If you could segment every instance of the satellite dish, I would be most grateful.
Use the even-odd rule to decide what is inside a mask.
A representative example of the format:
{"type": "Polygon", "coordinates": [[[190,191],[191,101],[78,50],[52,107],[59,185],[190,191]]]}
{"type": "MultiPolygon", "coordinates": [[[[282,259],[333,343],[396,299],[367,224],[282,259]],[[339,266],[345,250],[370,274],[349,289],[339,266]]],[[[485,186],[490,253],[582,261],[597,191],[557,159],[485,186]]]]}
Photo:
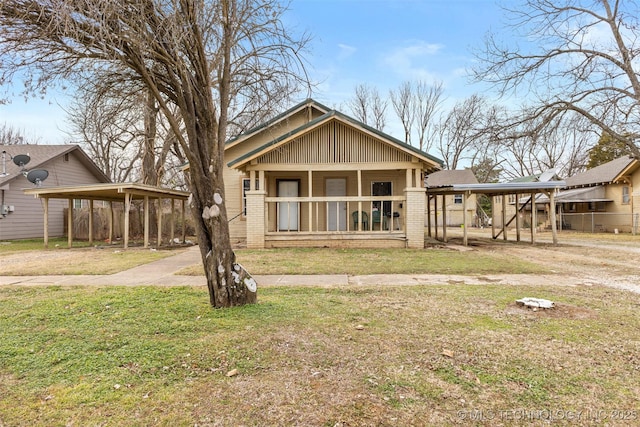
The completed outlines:
{"type": "Polygon", "coordinates": [[[553,168],[548,170],[547,170],[542,173],[539,178],[539,182],[548,182],[552,180],[556,174],[556,170],[553,168]]]}
{"type": "Polygon", "coordinates": [[[25,154],[21,154],[13,156],[13,162],[18,166],[22,167],[30,162],[30,156],[25,154]]]}
{"type": "Polygon", "coordinates": [[[34,184],[38,186],[40,186],[43,181],[47,178],[49,174],[47,170],[39,169],[36,169],[29,171],[26,176],[29,181],[34,184]]]}

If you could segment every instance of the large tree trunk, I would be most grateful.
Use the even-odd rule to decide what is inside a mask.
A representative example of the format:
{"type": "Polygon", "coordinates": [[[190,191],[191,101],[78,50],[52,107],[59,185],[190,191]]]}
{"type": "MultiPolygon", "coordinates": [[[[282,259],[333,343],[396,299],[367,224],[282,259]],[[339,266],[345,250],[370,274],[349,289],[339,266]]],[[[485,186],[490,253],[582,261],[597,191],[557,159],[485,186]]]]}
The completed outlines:
{"type": "Polygon", "coordinates": [[[192,199],[190,203],[195,223],[195,228],[200,249],[208,287],[211,306],[216,308],[242,305],[257,302],[256,282],[243,267],[236,263],[235,254],[231,246],[226,208],[223,175],[215,172],[223,169],[215,165],[223,160],[214,155],[211,159],[212,167],[196,170],[190,166],[190,173],[192,193],[192,199]]]}

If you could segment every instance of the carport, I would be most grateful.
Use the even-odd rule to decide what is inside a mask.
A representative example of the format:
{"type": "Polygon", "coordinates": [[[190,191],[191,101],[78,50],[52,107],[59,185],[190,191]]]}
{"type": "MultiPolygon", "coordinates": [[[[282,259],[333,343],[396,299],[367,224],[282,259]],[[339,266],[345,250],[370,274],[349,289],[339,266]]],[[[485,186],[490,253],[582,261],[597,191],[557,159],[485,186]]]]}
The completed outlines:
{"type": "MultiPolygon", "coordinates": [[[[497,234],[492,220],[492,238],[496,239],[501,233],[504,240],[507,240],[506,228],[515,217],[516,224],[516,240],[520,241],[522,225],[518,213],[530,202],[532,209],[531,243],[535,244],[536,227],[532,225],[536,223],[536,210],[535,206],[536,194],[541,193],[545,194],[549,197],[550,207],[550,219],[554,244],[557,244],[556,205],[555,198],[558,191],[566,186],[565,181],[548,181],[546,182],[523,182],[503,183],[457,184],[445,186],[426,187],[427,200],[428,236],[438,239],[438,233],[437,214],[434,226],[435,234],[432,237],[431,211],[431,200],[434,199],[434,210],[438,211],[438,197],[442,196],[442,240],[446,243],[446,212],[444,200],[445,195],[462,194],[463,212],[467,211],[467,201],[471,194],[483,194],[491,197],[492,213],[495,197],[502,197],[502,228],[497,234]],[[507,196],[515,195],[516,216],[507,222],[506,216],[507,196]],[[520,196],[530,196],[528,201],[524,205],[520,203],[520,196]]],[[[468,246],[466,215],[463,215],[463,245],[468,246]]]]}
{"type": "MultiPolygon", "coordinates": [[[[43,199],[44,219],[44,246],[48,247],[49,232],[48,228],[48,199],[67,199],[69,208],[67,221],[68,235],[68,247],[72,248],[73,236],[73,200],[89,200],[89,242],[93,244],[93,219],[94,201],[105,201],[109,203],[109,240],[113,241],[113,231],[114,215],[113,202],[124,202],[124,222],[123,239],[124,249],[128,248],[129,242],[129,214],[133,200],[143,200],[144,206],[144,247],[149,247],[149,207],[150,201],[155,200],[157,204],[157,211],[161,212],[162,200],[171,199],[171,236],[169,240],[173,241],[175,230],[175,200],[181,201],[182,241],[185,242],[185,203],[189,196],[187,192],[134,183],[106,183],[77,186],[55,187],[25,189],[23,193],[34,195],[34,197],[43,199]]],[[[158,230],[162,230],[162,215],[158,215],[158,230]]],[[[162,233],[158,231],[157,246],[160,246],[162,233]]]]}

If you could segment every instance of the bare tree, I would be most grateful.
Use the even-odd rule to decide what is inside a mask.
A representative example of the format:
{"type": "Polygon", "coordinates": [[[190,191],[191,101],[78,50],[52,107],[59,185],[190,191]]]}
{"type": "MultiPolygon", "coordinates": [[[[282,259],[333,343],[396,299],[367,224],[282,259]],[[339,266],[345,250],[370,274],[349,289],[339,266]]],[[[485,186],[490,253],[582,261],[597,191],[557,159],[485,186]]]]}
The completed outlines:
{"type": "Polygon", "coordinates": [[[443,158],[445,169],[456,169],[465,159],[470,160],[478,154],[479,150],[475,149],[481,141],[485,134],[485,113],[487,109],[487,104],[483,97],[476,95],[472,96],[455,104],[448,113],[441,116],[440,123],[437,127],[437,139],[439,155],[443,158]]]}
{"type": "Polygon", "coordinates": [[[135,0],[5,0],[0,5],[0,26],[4,30],[0,42],[0,58],[12,58],[2,62],[0,81],[11,79],[19,70],[31,72],[31,89],[43,88],[55,78],[67,78],[80,68],[102,67],[116,71],[146,87],[162,110],[190,164],[190,199],[212,307],[223,307],[256,302],[255,281],[236,263],[230,240],[223,177],[223,151],[226,138],[230,106],[234,95],[244,84],[253,84],[262,77],[278,75],[282,81],[300,82],[303,66],[299,54],[308,39],[295,40],[283,27],[280,18],[284,10],[278,1],[230,0],[203,2],[192,0],[151,0],[142,2],[135,0]],[[181,120],[170,114],[173,104],[181,120]]]}
{"type": "MultiPolygon", "coordinates": [[[[26,144],[30,143],[28,138],[24,134],[23,132],[5,123],[6,124],[0,125],[0,145],[17,145],[26,144]]],[[[34,143],[38,141],[34,141],[34,143]]]]}
{"type": "Polygon", "coordinates": [[[638,58],[640,51],[640,9],[636,1],[607,0],[525,0],[523,4],[505,9],[510,20],[509,29],[516,35],[514,44],[501,43],[493,33],[487,36],[483,50],[478,53],[479,65],[475,72],[476,79],[494,83],[504,93],[527,94],[528,99],[537,98],[531,113],[537,126],[534,132],[562,116],[575,115],[584,117],[616,139],[624,142],[636,156],[640,156],[638,141],[640,134],[640,74],[638,58]]]}
{"type": "Polygon", "coordinates": [[[407,81],[399,86],[396,90],[390,90],[390,97],[393,108],[403,127],[405,135],[405,141],[407,144],[411,144],[411,133],[415,116],[415,112],[413,108],[413,94],[411,82],[407,81]]]}
{"type": "Polygon", "coordinates": [[[362,84],[355,87],[353,98],[349,99],[347,103],[352,115],[358,120],[367,125],[372,127],[383,132],[386,125],[386,115],[387,101],[381,98],[377,89],[364,84],[362,84]]]}
{"type": "Polygon", "coordinates": [[[420,80],[415,86],[413,97],[412,107],[415,115],[415,132],[418,138],[418,148],[423,151],[428,151],[431,147],[431,138],[434,118],[441,107],[443,99],[443,87],[441,81],[431,85],[420,80]]]}

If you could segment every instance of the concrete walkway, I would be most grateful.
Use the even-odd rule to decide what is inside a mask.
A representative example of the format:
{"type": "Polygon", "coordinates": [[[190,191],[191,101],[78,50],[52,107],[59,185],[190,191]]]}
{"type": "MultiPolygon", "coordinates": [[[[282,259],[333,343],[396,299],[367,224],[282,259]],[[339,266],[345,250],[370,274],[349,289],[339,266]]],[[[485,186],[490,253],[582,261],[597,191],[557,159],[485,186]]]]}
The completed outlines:
{"type": "MultiPolygon", "coordinates": [[[[315,286],[324,287],[394,285],[398,286],[458,284],[479,285],[495,284],[535,286],[540,285],[588,286],[605,286],[640,293],[640,285],[634,276],[610,278],[568,275],[564,274],[508,274],[470,275],[406,274],[380,274],[351,276],[344,274],[334,275],[254,275],[259,287],[278,286],[315,286]]],[[[111,275],[66,275],[44,276],[0,276],[0,286],[75,286],[82,285],[107,286],[111,285],[130,286],[206,286],[205,276],[193,276],[175,275],[181,269],[201,263],[199,247],[193,246],[172,256],[111,275]]]]}

